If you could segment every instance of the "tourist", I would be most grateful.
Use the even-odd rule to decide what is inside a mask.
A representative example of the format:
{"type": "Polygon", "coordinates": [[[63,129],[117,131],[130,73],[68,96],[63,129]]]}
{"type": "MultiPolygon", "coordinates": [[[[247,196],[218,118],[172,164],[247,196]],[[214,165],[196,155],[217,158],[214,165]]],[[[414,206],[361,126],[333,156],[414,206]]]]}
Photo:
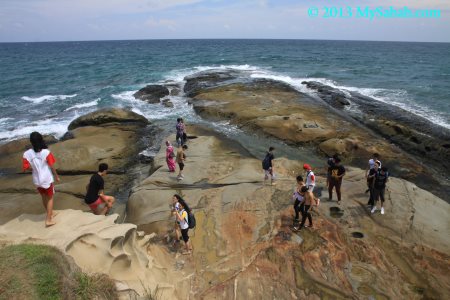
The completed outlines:
{"type": "Polygon", "coordinates": [[[266,184],[266,180],[268,180],[270,175],[271,183],[272,186],[274,183],[275,178],[273,161],[275,158],[273,152],[275,149],[274,147],[270,147],[268,152],[267,152],[265,157],[262,162],[262,167],[264,171],[265,174],[264,179],[264,184],[266,184]]]}
{"type": "Polygon", "coordinates": [[[41,134],[37,132],[32,132],[30,135],[30,143],[32,144],[32,148],[24,152],[22,164],[24,171],[31,169],[33,182],[41,196],[43,205],[46,210],[46,215],[45,226],[48,227],[56,224],[53,219],[54,216],[53,209],[53,202],[55,190],[54,187],[54,178],[58,183],[60,180],[54,165],[56,161],[53,155],[49,150],[41,134]]]}
{"type": "Polygon", "coordinates": [[[185,144],[184,136],[185,134],[185,127],[184,122],[182,118],[177,118],[176,131],[176,139],[178,146],[179,147],[185,144]]]}
{"type": "Polygon", "coordinates": [[[297,185],[294,191],[293,197],[294,199],[294,210],[295,214],[294,221],[294,225],[296,225],[299,221],[299,214],[301,211],[303,215],[304,205],[304,197],[300,194],[301,188],[306,185],[305,184],[301,175],[300,175],[296,177],[297,185]]]}
{"type": "Polygon", "coordinates": [[[333,187],[334,189],[335,187],[339,205],[341,202],[341,188],[342,182],[346,172],[345,168],[340,164],[341,161],[338,157],[335,161],[334,165],[329,167],[328,171],[330,175],[329,180],[327,177],[327,183],[329,195],[329,201],[332,201],[332,197],[333,187]]]}
{"type": "Polygon", "coordinates": [[[188,233],[189,229],[189,218],[188,216],[190,211],[191,211],[189,207],[182,197],[176,194],[173,196],[178,199],[177,200],[179,205],[178,207],[174,212],[174,213],[177,219],[181,233],[182,238],[185,244],[185,248],[186,248],[185,252],[182,253],[184,254],[190,254],[192,250],[192,247],[189,241],[189,237],[188,233]]]}
{"type": "Polygon", "coordinates": [[[369,173],[367,175],[367,182],[369,189],[370,195],[369,193],[369,198],[368,205],[372,208],[374,207],[373,190],[375,176],[378,172],[380,168],[381,162],[377,161],[376,161],[373,168],[369,169],[369,173]]]}
{"type": "Polygon", "coordinates": [[[339,157],[338,154],[334,154],[333,156],[327,159],[327,183],[330,180],[331,176],[331,167],[334,167],[335,165],[335,161],[340,158],[339,157]]]}
{"type": "Polygon", "coordinates": [[[103,177],[107,176],[108,166],[105,162],[98,165],[98,172],[91,176],[89,184],[86,187],[87,192],[85,198],[85,202],[91,209],[94,214],[99,215],[106,215],[112,207],[115,201],[115,197],[104,195],[104,181],[103,177]]]}
{"type": "MultiPolygon", "coordinates": [[[[375,153],[371,156],[373,157],[369,159],[365,174],[366,174],[366,179],[368,179],[368,175],[370,171],[370,170],[374,169],[375,163],[378,162],[379,164],[379,168],[381,168],[381,162],[379,159],[379,154],[377,153],[375,153]]],[[[369,192],[371,187],[370,186],[369,182],[367,182],[368,190],[367,188],[366,193],[369,192]]],[[[371,202],[371,200],[369,197],[369,202],[371,202]]]]}
{"type": "Polygon", "coordinates": [[[179,173],[177,177],[178,180],[182,180],[184,177],[183,172],[185,164],[184,163],[186,159],[186,156],[184,151],[188,149],[188,147],[187,145],[183,145],[178,148],[176,156],[176,160],[179,166],[179,173]]]}
{"type": "Polygon", "coordinates": [[[306,185],[309,191],[313,192],[315,185],[315,176],[312,170],[310,165],[305,163],[303,166],[303,168],[306,172],[306,181],[305,185],[306,185]]]}
{"type": "Polygon", "coordinates": [[[183,131],[181,135],[182,137],[182,145],[185,145],[187,143],[187,139],[186,126],[184,123],[184,119],[182,118],[180,118],[180,123],[181,121],[182,126],[181,126],[183,131]]]}
{"type": "MultiPolygon", "coordinates": [[[[172,205],[170,206],[171,208],[172,215],[176,216],[176,212],[180,210],[180,205],[178,202],[178,197],[181,198],[180,196],[176,195],[175,194],[172,198],[172,205]]],[[[181,233],[177,218],[175,218],[175,226],[174,231],[175,229],[176,238],[173,244],[173,246],[177,245],[181,238],[181,233]]]]}
{"type": "Polygon", "coordinates": [[[316,199],[315,198],[312,192],[308,190],[307,186],[303,186],[300,190],[300,195],[304,197],[304,209],[302,213],[302,220],[299,227],[294,227],[294,230],[300,230],[304,227],[306,220],[307,218],[309,222],[309,227],[312,228],[313,226],[312,217],[310,212],[309,211],[312,205],[317,205],[316,199]]]}
{"type": "Polygon", "coordinates": [[[389,176],[388,170],[386,167],[382,167],[375,175],[375,178],[373,184],[373,195],[374,205],[371,211],[371,213],[376,213],[374,212],[378,209],[376,207],[378,199],[382,200],[381,201],[381,214],[385,213],[384,209],[385,193],[386,183],[388,182],[389,176]]]}
{"type": "Polygon", "coordinates": [[[175,158],[174,148],[169,141],[167,141],[165,142],[166,146],[166,162],[170,173],[171,172],[175,172],[176,165],[175,158]]]}

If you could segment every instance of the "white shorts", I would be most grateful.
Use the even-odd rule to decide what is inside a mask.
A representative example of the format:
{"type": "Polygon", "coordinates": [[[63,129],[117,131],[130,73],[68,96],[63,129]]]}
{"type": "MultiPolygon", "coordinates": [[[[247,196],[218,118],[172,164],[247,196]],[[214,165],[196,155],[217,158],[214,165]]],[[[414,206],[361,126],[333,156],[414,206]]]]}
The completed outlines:
{"type": "Polygon", "coordinates": [[[264,176],[265,180],[269,179],[269,176],[272,180],[275,179],[275,175],[272,171],[272,169],[268,169],[270,170],[264,170],[265,178],[264,176]]]}

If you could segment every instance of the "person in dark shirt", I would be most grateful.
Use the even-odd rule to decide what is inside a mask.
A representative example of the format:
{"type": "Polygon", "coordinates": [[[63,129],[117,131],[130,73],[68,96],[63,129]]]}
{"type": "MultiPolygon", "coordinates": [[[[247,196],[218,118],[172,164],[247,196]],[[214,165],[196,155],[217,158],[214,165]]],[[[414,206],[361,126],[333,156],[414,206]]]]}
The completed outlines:
{"type": "Polygon", "coordinates": [[[367,176],[367,184],[370,192],[369,197],[368,205],[370,205],[373,209],[374,204],[373,193],[373,185],[375,178],[375,176],[379,170],[380,166],[380,162],[378,161],[374,163],[374,167],[371,169],[369,169],[367,176]]]}
{"type": "Polygon", "coordinates": [[[87,192],[85,198],[85,203],[90,207],[94,214],[99,215],[106,215],[111,208],[115,201],[115,197],[104,195],[104,181],[103,177],[107,175],[108,165],[105,163],[101,163],[98,168],[98,172],[91,177],[89,183],[86,188],[87,192]]]}
{"type": "Polygon", "coordinates": [[[265,157],[263,161],[262,162],[262,167],[264,171],[265,175],[264,180],[264,186],[269,178],[270,176],[271,181],[271,185],[275,185],[274,180],[275,178],[273,161],[275,158],[273,152],[276,149],[273,147],[269,147],[269,151],[267,152],[265,157]]]}
{"type": "Polygon", "coordinates": [[[386,167],[382,167],[380,171],[379,169],[375,175],[373,183],[373,196],[374,204],[371,213],[373,213],[377,210],[376,205],[379,198],[381,201],[381,214],[384,214],[384,207],[383,207],[385,199],[384,197],[385,193],[386,183],[388,182],[389,176],[388,170],[386,167]]]}
{"type": "Polygon", "coordinates": [[[345,175],[346,169],[340,164],[341,160],[339,158],[335,158],[337,159],[334,159],[334,164],[329,166],[328,171],[329,176],[327,178],[327,183],[329,194],[329,201],[332,201],[332,195],[333,187],[334,189],[335,187],[338,200],[338,204],[340,204],[341,200],[341,190],[342,180],[345,175]]]}

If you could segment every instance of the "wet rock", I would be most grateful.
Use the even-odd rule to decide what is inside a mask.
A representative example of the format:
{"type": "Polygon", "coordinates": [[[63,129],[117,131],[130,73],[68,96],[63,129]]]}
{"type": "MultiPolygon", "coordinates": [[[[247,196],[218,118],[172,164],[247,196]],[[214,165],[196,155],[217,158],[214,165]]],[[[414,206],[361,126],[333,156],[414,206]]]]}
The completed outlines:
{"type": "Polygon", "coordinates": [[[168,99],[164,99],[163,101],[162,99],[162,104],[166,107],[173,108],[174,106],[174,104],[168,99]]]}
{"type": "Polygon", "coordinates": [[[133,112],[129,110],[117,108],[106,108],[88,114],[80,117],[71,122],[68,128],[70,130],[80,127],[87,126],[101,126],[113,123],[125,124],[129,124],[141,126],[145,126],[150,123],[145,117],[133,112]]]}
{"type": "Polygon", "coordinates": [[[160,99],[169,95],[169,90],[167,87],[160,85],[147,85],[147,86],[141,89],[133,95],[135,98],[146,101],[150,103],[160,103],[160,99]]]}
{"type": "Polygon", "coordinates": [[[320,98],[329,104],[334,107],[341,108],[341,109],[345,106],[350,104],[346,94],[340,90],[336,88],[331,87],[318,82],[312,81],[304,81],[301,83],[305,85],[309,88],[317,91],[320,98]]]}

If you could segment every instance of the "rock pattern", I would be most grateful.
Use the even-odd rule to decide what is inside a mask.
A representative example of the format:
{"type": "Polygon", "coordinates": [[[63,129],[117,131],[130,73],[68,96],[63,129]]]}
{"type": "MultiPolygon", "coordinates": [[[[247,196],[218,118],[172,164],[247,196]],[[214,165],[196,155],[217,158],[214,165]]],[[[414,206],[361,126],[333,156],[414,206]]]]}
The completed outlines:
{"type": "Polygon", "coordinates": [[[135,224],[114,224],[119,215],[99,216],[75,210],[67,209],[59,212],[55,219],[57,224],[49,228],[43,228],[45,215],[36,215],[24,214],[0,227],[0,238],[3,242],[14,243],[33,243],[46,244],[54,246],[73,258],[76,264],[85,272],[106,274],[119,283],[123,290],[135,290],[139,296],[145,297],[145,289],[154,290],[158,286],[165,299],[185,299],[187,293],[182,289],[184,279],[176,275],[169,266],[175,263],[173,257],[162,248],[148,243],[153,236],[137,232],[135,224]]]}
{"type": "Polygon", "coordinates": [[[147,85],[147,86],[141,89],[133,95],[135,98],[146,101],[149,103],[160,103],[160,99],[169,95],[169,90],[166,86],[158,85],[147,85]]]}
{"type": "Polygon", "coordinates": [[[71,130],[75,129],[79,127],[88,126],[105,126],[109,124],[134,124],[138,126],[144,126],[149,124],[148,120],[144,117],[131,111],[118,108],[106,108],[88,114],[80,117],[76,119],[70,123],[68,129],[71,130]]]}
{"type": "MultiPolygon", "coordinates": [[[[388,186],[385,215],[370,214],[366,206],[367,198],[364,170],[349,167],[343,186],[343,202],[340,207],[333,202],[328,202],[322,190],[322,205],[314,209],[314,229],[306,228],[297,233],[292,232],[292,190],[295,176],[303,163],[276,158],[277,186],[262,185],[261,161],[239,153],[238,146],[212,133],[198,132],[193,127],[190,132],[198,137],[189,142],[184,180],[180,182],[166,168],[163,147],[155,158],[155,164],[161,167],[133,190],[128,207],[128,218],[141,229],[163,235],[174,227],[174,219],[170,215],[171,196],[175,193],[182,195],[194,210],[198,226],[190,234],[194,249],[193,255],[174,267],[190,278],[190,295],[195,298],[204,299],[278,298],[283,299],[341,299],[356,298],[395,299],[399,298],[418,299],[425,298],[442,299],[450,297],[450,281],[448,277],[450,239],[448,235],[450,206],[443,200],[402,179],[392,178],[388,186]],[[330,214],[337,209],[340,214],[330,214]]],[[[316,191],[321,192],[325,179],[319,176],[316,191]]]]}

